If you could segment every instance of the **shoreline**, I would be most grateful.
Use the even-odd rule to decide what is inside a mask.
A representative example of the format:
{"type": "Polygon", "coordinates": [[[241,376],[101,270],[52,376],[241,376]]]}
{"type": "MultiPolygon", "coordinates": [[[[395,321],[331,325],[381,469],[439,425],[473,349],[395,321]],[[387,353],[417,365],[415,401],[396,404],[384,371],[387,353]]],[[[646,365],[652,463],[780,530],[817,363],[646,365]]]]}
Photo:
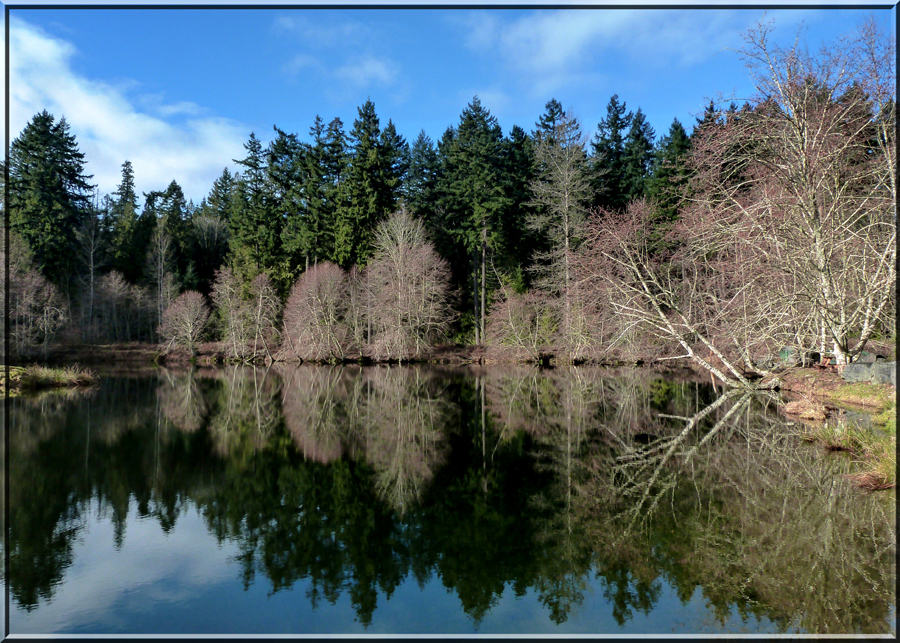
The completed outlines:
{"type": "MultiPolygon", "coordinates": [[[[818,444],[831,451],[848,451],[869,468],[851,476],[860,487],[872,490],[894,488],[896,475],[896,389],[894,385],[844,381],[834,367],[811,366],[789,368],[777,374],[781,399],[779,411],[788,421],[804,426],[803,439],[818,444]],[[863,422],[852,417],[861,413],[869,418],[863,422]]],[[[15,380],[26,370],[41,370],[47,373],[69,373],[63,380],[46,374],[46,382],[30,388],[82,388],[88,381],[73,382],[74,372],[90,373],[89,382],[97,374],[131,373],[146,370],[150,372],[163,368],[215,368],[242,362],[227,360],[223,345],[217,341],[201,344],[193,358],[185,349],[163,353],[158,345],[136,343],[95,345],[82,344],[59,347],[49,352],[45,359],[32,361],[33,367],[11,366],[11,380],[15,380]]],[[[540,361],[492,356],[484,346],[442,345],[415,360],[370,360],[353,354],[331,365],[370,366],[390,364],[443,366],[452,367],[530,366],[543,369],[560,367],[549,353],[541,356],[540,361]]],[[[572,365],[611,369],[636,368],[702,381],[710,374],[689,361],[677,364],[666,361],[612,361],[586,360],[572,365]]],[[[256,366],[272,364],[272,360],[261,354],[257,359],[245,365],[256,366]]],[[[27,388],[11,382],[10,395],[20,394],[27,388]]],[[[329,366],[328,362],[305,362],[329,366]]],[[[713,381],[718,390],[721,383],[713,381]]]]}

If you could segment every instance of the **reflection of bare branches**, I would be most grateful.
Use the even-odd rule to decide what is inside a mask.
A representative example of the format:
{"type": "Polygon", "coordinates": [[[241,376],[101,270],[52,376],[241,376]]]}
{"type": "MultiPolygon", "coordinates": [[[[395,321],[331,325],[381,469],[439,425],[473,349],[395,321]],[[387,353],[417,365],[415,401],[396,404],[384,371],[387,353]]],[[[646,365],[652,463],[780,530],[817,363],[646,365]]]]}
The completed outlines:
{"type": "MultiPolygon", "coordinates": [[[[663,495],[677,484],[678,476],[674,473],[663,475],[667,464],[672,457],[703,420],[726,402],[740,395],[738,390],[726,394],[690,418],[676,418],[685,420],[685,427],[681,432],[674,436],[657,440],[644,448],[631,448],[617,458],[616,471],[624,482],[620,484],[621,493],[626,496],[640,495],[640,501],[631,507],[628,512],[632,514],[632,526],[639,517],[646,519],[655,509],[663,495]],[[646,513],[642,515],[642,509],[653,491],[654,497],[646,513]]],[[[745,407],[751,397],[751,393],[744,393],[740,398],[691,450],[685,456],[689,461],[699,447],[720,431],[737,412],[745,407]]]]}
{"type": "Polygon", "coordinates": [[[243,444],[254,450],[265,446],[271,437],[280,416],[277,400],[278,386],[270,375],[270,368],[263,369],[233,365],[223,370],[221,396],[209,423],[210,432],[218,452],[224,454],[230,453],[243,444]]]}
{"type": "Polygon", "coordinates": [[[166,418],[180,430],[192,432],[200,428],[202,422],[208,411],[205,398],[200,391],[193,370],[178,374],[167,369],[163,369],[157,391],[162,411],[166,418]]]}
{"type": "Polygon", "coordinates": [[[298,447],[307,458],[326,464],[340,458],[344,451],[342,443],[346,440],[351,423],[351,418],[355,413],[352,392],[354,385],[359,378],[359,369],[319,366],[277,364],[275,368],[282,379],[282,404],[286,425],[298,447]]]}
{"type": "Polygon", "coordinates": [[[366,458],[376,470],[376,489],[379,495],[402,515],[408,507],[420,499],[426,485],[443,459],[446,446],[443,430],[447,418],[448,406],[435,379],[421,368],[371,368],[365,372],[367,394],[364,412],[366,422],[358,431],[365,434],[366,458]]]}

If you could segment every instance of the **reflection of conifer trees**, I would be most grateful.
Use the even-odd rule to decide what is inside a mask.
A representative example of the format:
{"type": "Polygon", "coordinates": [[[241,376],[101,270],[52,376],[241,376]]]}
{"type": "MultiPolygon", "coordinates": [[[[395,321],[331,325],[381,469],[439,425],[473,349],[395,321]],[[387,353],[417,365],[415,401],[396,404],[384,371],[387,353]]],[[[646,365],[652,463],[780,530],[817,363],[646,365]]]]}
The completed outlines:
{"type": "Polygon", "coordinates": [[[585,452],[588,442],[596,437],[596,414],[603,388],[603,380],[594,369],[570,368],[548,374],[532,369],[504,372],[488,379],[491,393],[489,406],[499,418],[507,420],[502,430],[524,429],[535,438],[539,468],[552,473],[553,484],[534,498],[534,507],[543,509],[549,519],[543,521],[537,534],[538,550],[542,559],[541,572],[536,584],[541,600],[549,608],[551,619],[558,624],[566,621],[571,610],[582,602],[591,565],[591,551],[581,532],[580,517],[574,512],[573,497],[585,477],[583,471],[585,452]]]}
{"type": "Polygon", "coordinates": [[[16,604],[28,610],[36,608],[39,599],[51,600],[72,560],[72,546],[88,521],[100,518],[112,520],[114,543],[118,549],[123,545],[129,508],[136,508],[138,516],[155,518],[163,529],[171,528],[187,497],[197,497],[193,490],[207,485],[202,472],[209,475],[202,449],[196,448],[201,436],[158,429],[157,378],[119,378],[106,379],[87,396],[42,396],[36,399],[18,398],[10,401],[10,521],[9,526],[10,560],[9,587],[16,604]]]}
{"type": "Polygon", "coordinates": [[[234,540],[246,586],[262,575],[276,592],[302,581],[313,606],[349,597],[360,623],[371,624],[375,610],[405,581],[439,579],[477,626],[509,591],[520,597],[533,588],[554,622],[568,620],[585,595],[584,583],[596,575],[615,619],[623,625],[637,613],[658,609],[664,583],[670,583],[684,603],[699,593],[723,627],[733,628],[732,618],[769,618],[781,631],[886,632],[894,604],[895,511],[891,497],[859,493],[841,475],[856,465],[802,443],[766,398],[712,397],[711,389],[647,374],[610,373],[586,368],[473,370],[399,368],[287,369],[231,368],[149,378],[106,378],[89,398],[10,399],[10,590],[16,604],[27,610],[52,597],[73,561],[73,544],[96,512],[113,520],[117,545],[122,546],[127,518],[148,517],[169,531],[186,509],[196,505],[216,538],[234,540]]]}

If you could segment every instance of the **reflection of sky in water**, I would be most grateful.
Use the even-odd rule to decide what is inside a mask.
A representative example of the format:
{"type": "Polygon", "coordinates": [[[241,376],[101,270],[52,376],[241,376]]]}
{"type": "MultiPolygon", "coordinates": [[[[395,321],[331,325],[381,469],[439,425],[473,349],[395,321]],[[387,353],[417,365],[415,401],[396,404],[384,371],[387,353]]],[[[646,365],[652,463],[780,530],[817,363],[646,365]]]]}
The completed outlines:
{"type": "Polygon", "coordinates": [[[309,581],[301,580],[291,588],[269,596],[271,585],[264,576],[258,576],[246,592],[243,588],[239,565],[233,560],[239,550],[234,542],[216,543],[194,506],[190,503],[167,537],[153,518],[137,518],[135,502],[131,502],[122,549],[116,552],[112,522],[92,512],[74,545],[73,562],[50,601],[42,600],[31,613],[16,607],[10,615],[11,633],[202,633],[206,632],[263,633],[480,633],[609,633],[772,632],[776,630],[767,619],[742,622],[736,612],[723,627],[714,618],[698,589],[685,606],[664,579],[659,599],[648,614],[637,612],[620,628],[597,580],[590,577],[583,601],[560,627],[554,624],[532,588],[519,598],[509,586],[478,627],[460,608],[458,597],[433,576],[421,589],[411,574],[388,599],[379,591],[378,605],[368,630],[358,623],[348,593],[343,591],[334,606],[322,598],[314,611],[307,596],[309,581]]]}

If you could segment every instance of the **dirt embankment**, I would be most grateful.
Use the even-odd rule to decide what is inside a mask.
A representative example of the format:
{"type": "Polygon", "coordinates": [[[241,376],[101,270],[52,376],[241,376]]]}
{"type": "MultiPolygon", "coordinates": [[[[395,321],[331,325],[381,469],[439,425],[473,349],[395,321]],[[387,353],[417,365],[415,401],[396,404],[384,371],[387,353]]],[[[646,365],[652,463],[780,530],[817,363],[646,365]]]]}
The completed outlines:
{"type": "Polygon", "coordinates": [[[872,413],[876,423],[890,427],[895,423],[896,405],[896,388],[890,384],[850,383],[843,380],[835,368],[793,368],[779,375],[781,382],[781,389],[788,401],[782,410],[788,415],[792,415],[806,420],[819,421],[841,409],[856,409],[872,413]]]}

